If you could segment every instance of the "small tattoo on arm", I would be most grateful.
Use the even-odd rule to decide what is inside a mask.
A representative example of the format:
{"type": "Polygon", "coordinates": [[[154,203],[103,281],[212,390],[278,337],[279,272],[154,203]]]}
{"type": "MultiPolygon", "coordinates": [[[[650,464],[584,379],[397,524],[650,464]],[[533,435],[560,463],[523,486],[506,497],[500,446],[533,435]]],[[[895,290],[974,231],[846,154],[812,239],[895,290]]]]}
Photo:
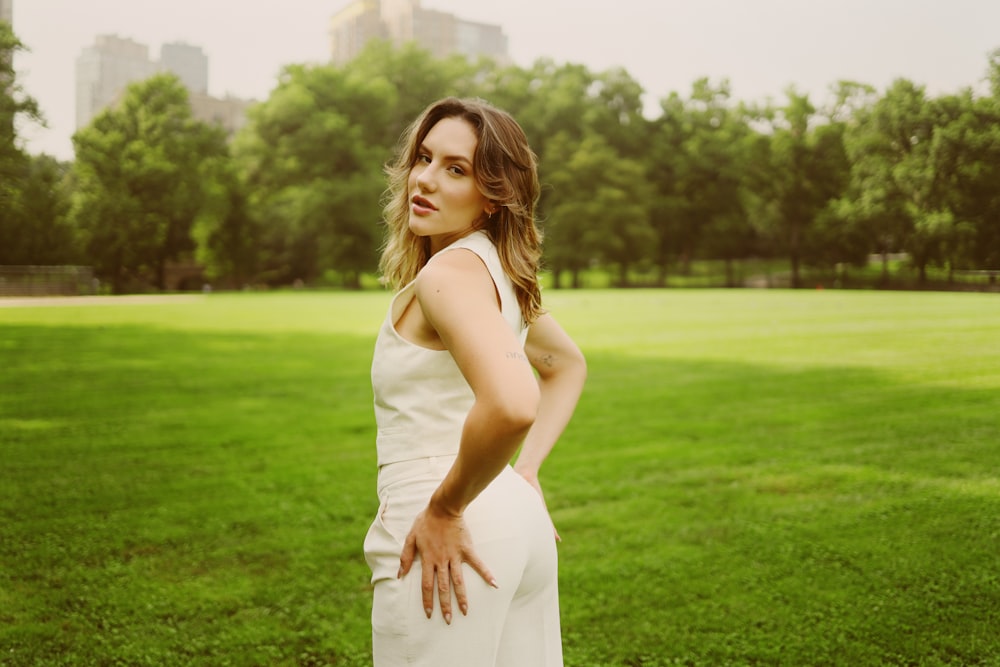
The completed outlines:
{"type": "Polygon", "coordinates": [[[523,361],[527,362],[528,361],[527,357],[523,354],[518,352],[507,352],[505,356],[509,359],[523,361]]]}
{"type": "Polygon", "coordinates": [[[553,354],[546,354],[540,356],[536,359],[539,363],[551,368],[554,364],[556,359],[553,354]]]}

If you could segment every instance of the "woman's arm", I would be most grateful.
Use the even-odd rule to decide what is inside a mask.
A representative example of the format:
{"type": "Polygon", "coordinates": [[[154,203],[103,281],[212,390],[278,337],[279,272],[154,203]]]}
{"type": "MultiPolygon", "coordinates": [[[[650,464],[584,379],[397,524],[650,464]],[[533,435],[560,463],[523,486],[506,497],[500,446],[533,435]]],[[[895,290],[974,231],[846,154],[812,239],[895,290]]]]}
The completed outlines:
{"type": "Polygon", "coordinates": [[[494,284],[486,267],[474,253],[454,249],[434,258],[421,272],[415,286],[420,313],[414,315],[423,318],[455,360],[476,397],[465,421],[457,460],[431,498],[427,508],[416,519],[401,554],[400,576],[407,574],[418,552],[421,557],[424,612],[431,616],[435,582],[445,620],[451,622],[451,584],[462,614],[468,610],[461,566],[466,561],[487,581],[496,585],[488,569],[474,553],[462,517],[465,508],[509,463],[534,421],[539,407],[539,387],[519,340],[501,315],[494,284]]]}
{"type": "Polygon", "coordinates": [[[530,327],[524,350],[537,373],[540,390],[540,402],[538,414],[524,441],[514,468],[542,494],[538,476],[541,466],[565,428],[574,411],[586,379],[587,371],[585,358],[578,347],[550,314],[543,314],[530,327]]]}

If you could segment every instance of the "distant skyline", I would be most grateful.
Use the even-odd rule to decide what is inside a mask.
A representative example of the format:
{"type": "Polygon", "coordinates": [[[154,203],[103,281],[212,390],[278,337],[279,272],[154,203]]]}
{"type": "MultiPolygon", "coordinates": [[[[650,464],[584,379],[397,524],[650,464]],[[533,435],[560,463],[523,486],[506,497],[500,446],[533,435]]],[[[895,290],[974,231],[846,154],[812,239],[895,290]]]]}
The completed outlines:
{"type": "MultiPolygon", "coordinates": [[[[905,77],[927,87],[930,94],[954,92],[970,86],[983,89],[989,51],[1000,47],[1000,3],[983,0],[772,0],[510,0],[500,3],[471,3],[461,0],[423,0],[422,7],[451,12],[465,19],[500,24],[508,37],[513,63],[526,67],[540,57],[584,64],[596,72],[622,66],[645,88],[647,112],[655,113],[658,101],[674,90],[685,96],[697,78],[730,79],[735,99],[751,101],[779,98],[790,84],[818,103],[826,101],[828,88],[841,78],[862,81],[883,90],[894,78],[905,77]]],[[[347,0],[285,0],[281,4],[215,0],[13,0],[14,31],[32,52],[19,54],[14,63],[22,86],[38,101],[50,127],[21,127],[28,151],[72,159],[71,135],[75,131],[74,68],[75,58],[101,34],[115,34],[144,43],[155,53],[163,43],[180,41],[202,47],[209,58],[209,93],[265,100],[283,64],[329,61],[328,22],[347,0]]]]}

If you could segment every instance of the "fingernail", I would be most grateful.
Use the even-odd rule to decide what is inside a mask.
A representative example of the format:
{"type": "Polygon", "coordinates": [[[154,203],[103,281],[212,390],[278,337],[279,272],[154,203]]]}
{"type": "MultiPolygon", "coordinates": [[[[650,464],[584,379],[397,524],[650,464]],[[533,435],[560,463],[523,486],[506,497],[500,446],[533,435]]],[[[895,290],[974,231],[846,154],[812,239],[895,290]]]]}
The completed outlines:
{"type": "Polygon", "coordinates": [[[397,572],[397,579],[399,579],[403,576],[403,572],[402,567],[400,567],[397,572]]]}
{"type": "Polygon", "coordinates": [[[467,615],[467,604],[462,604],[460,605],[460,609],[463,615],[467,615]]]}
{"type": "Polygon", "coordinates": [[[446,613],[445,615],[444,613],[444,617],[446,624],[450,625],[452,618],[451,614],[450,613],[446,613]]]}
{"type": "Polygon", "coordinates": [[[496,589],[499,589],[499,586],[495,578],[489,580],[490,585],[496,589]]]}

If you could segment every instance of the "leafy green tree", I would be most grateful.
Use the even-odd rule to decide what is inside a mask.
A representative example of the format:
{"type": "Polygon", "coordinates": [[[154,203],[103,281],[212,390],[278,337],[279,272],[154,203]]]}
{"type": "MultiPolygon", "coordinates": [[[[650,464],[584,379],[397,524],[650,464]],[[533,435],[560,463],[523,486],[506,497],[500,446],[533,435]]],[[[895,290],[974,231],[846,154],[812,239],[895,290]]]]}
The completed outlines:
{"type": "Polygon", "coordinates": [[[19,117],[38,123],[44,122],[36,101],[26,94],[17,80],[13,64],[15,53],[25,50],[25,46],[16,36],[7,22],[0,20],[0,196],[21,178],[27,162],[27,157],[17,141],[15,120],[19,117]]]}
{"type": "MultiPolygon", "coordinates": [[[[849,266],[861,267],[867,265],[869,253],[881,247],[886,254],[892,238],[892,218],[870,218],[858,214],[865,209],[858,204],[870,193],[859,193],[850,174],[853,167],[847,166],[847,176],[841,175],[846,181],[845,191],[818,214],[805,246],[805,255],[812,264],[828,267],[837,267],[843,277],[849,266]]],[[[861,82],[841,80],[832,87],[833,101],[822,113],[826,118],[831,136],[836,135],[849,161],[848,146],[850,133],[855,132],[879,97],[874,87],[861,82]]],[[[883,261],[884,281],[888,276],[888,263],[883,261]]]]}
{"type": "Polygon", "coordinates": [[[493,67],[492,62],[485,59],[475,64],[458,55],[443,59],[434,58],[428,51],[411,42],[397,47],[388,42],[375,40],[369,43],[358,57],[345,66],[343,74],[377,90],[384,99],[384,108],[376,110],[366,106],[368,98],[359,99],[360,107],[347,109],[343,100],[338,100],[338,110],[353,119],[360,121],[367,133],[365,139],[389,152],[394,148],[403,132],[429,104],[445,96],[465,97],[478,94],[477,80],[486,77],[493,67]]]}
{"type": "Polygon", "coordinates": [[[680,255],[684,230],[683,219],[687,200],[679,185],[686,166],[684,143],[688,134],[686,118],[687,112],[685,101],[678,93],[674,92],[660,101],[661,115],[650,125],[647,158],[648,172],[653,188],[653,194],[650,204],[652,225],[656,234],[654,249],[654,261],[658,271],[658,284],[666,286],[668,269],[673,259],[680,255]]]}
{"type": "Polygon", "coordinates": [[[649,204],[651,193],[643,166],[637,161],[623,157],[599,135],[589,134],[579,144],[562,133],[550,143],[549,154],[558,158],[562,167],[552,174],[552,191],[546,237],[546,260],[555,275],[557,287],[561,285],[561,273],[569,272],[573,287],[581,286],[580,272],[596,260],[617,269],[619,285],[629,285],[629,270],[635,265],[650,258],[655,236],[649,220],[649,204]]]}
{"type": "Polygon", "coordinates": [[[691,260],[701,254],[726,260],[728,281],[733,283],[732,260],[745,256],[753,250],[754,232],[745,212],[743,197],[743,178],[751,147],[752,134],[742,112],[731,105],[728,80],[715,85],[703,78],[694,83],[688,100],[674,92],[661,101],[661,115],[651,124],[647,157],[654,193],[652,206],[660,284],[666,284],[667,267],[675,259],[681,260],[681,271],[686,273],[691,260]]]}
{"type": "MultiPolygon", "coordinates": [[[[539,157],[539,176],[543,187],[537,213],[546,234],[545,259],[558,275],[569,271],[573,285],[580,285],[580,272],[593,261],[610,261],[611,247],[595,248],[606,241],[614,245],[620,240],[610,240],[619,232],[612,223],[615,192],[622,192],[617,183],[601,192],[577,180],[593,171],[581,154],[590,147],[614,162],[607,166],[608,171],[622,165],[642,182],[630,189],[640,189],[646,180],[640,163],[630,157],[640,155],[645,134],[645,121],[641,114],[642,87],[623,70],[616,69],[597,74],[580,64],[558,64],[549,59],[538,59],[529,69],[511,66],[485,71],[477,90],[479,95],[513,114],[524,129],[532,148],[539,157]],[[585,227],[588,231],[585,238],[577,233],[585,227]]],[[[627,276],[627,268],[647,255],[647,247],[638,248],[627,239],[621,239],[622,250],[636,249],[635,257],[618,256],[613,261],[627,276]]],[[[630,225],[640,229],[648,225],[648,204],[646,200],[630,225]]],[[[619,202],[632,211],[633,202],[619,202]]]]}
{"type": "Polygon", "coordinates": [[[538,60],[529,68],[514,65],[496,66],[483,73],[474,90],[474,94],[507,111],[515,117],[524,130],[529,142],[536,154],[541,154],[547,129],[543,115],[544,105],[539,103],[538,97],[555,69],[555,64],[549,60],[538,60]]]}
{"type": "Polygon", "coordinates": [[[861,267],[867,264],[869,252],[876,246],[869,234],[870,229],[851,213],[851,207],[858,201],[857,193],[850,191],[850,165],[846,150],[846,133],[859,124],[859,117],[863,117],[877,100],[875,88],[863,83],[843,80],[831,87],[832,101],[826,108],[817,111],[817,119],[810,122],[819,154],[826,158],[818,160],[815,174],[840,185],[840,189],[816,214],[804,237],[802,245],[802,260],[810,265],[836,269],[844,277],[849,266],[861,267]],[[825,142],[827,148],[823,151],[821,142],[825,142]]]}
{"type": "Polygon", "coordinates": [[[1000,268],[1000,95],[976,97],[969,89],[958,94],[939,98],[934,103],[939,110],[938,121],[932,141],[931,156],[940,186],[939,196],[944,202],[941,208],[950,211],[952,228],[945,238],[945,257],[949,268],[1000,268]]]}
{"type": "Polygon", "coordinates": [[[801,267],[804,261],[816,259],[810,256],[810,249],[822,248],[822,244],[816,242],[817,224],[836,204],[847,186],[849,165],[844,146],[842,126],[819,114],[807,95],[801,95],[791,88],[786,93],[785,106],[766,109],[761,118],[767,123],[768,168],[752,174],[758,203],[764,203],[763,208],[757,210],[759,220],[774,246],[790,260],[792,287],[801,286],[801,267]]]}
{"type": "Polygon", "coordinates": [[[942,122],[940,104],[927,99],[924,88],[907,81],[897,81],[875,107],[876,123],[896,133],[891,144],[896,156],[891,173],[893,185],[900,194],[903,215],[908,228],[903,247],[918,270],[921,283],[926,282],[926,268],[932,264],[943,264],[947,253],[946,248],[951,241],[955,227],[954,213],[948,206],[944,190],[946,177],[935,158],[937,129],[942,122]]]}
{"type": "Polygon", "coordinates": [[[588,118],[588,131],[594,132],[601,136],[623,157],[641,160],[648,135],[647,122],[643,115],[643,105],[642,98],[644,91],[641,85],[622,68],[613,68],[595,75],[590,91],[592,103],[588,118]]]}
{"type": "Polygon", "coordinates": [[[925,283],[928,264],[943,264],[962,244],[962,238],[969,235],[968,225],[956,217],[954,188],[964,188],[957,177],[963,167],[959,156],[964,139],[951,140],[943,129],[950,124],[961,119],[963,101],[956,98],[928,99],[924,88],[901,78],[891,84],[882,97],[859,115],[859,122],[845,134],[845,144],[851,163],[851,196],[838,204],[845,214],[868,225],[872,229],[879,252],[906,251],[919,273],[920,281],[925,283]]]}
{"type": "Polygon", "coordinates": [[[248,124],[235,140],[234,153],[242,171],[242,178],[260,234],[259,258],[262,280],[276,284],[315,280],[329,270],[340,272],[349,284],[358,285],[360,273],[375,268],[378,237],[379,199],[385,183],[380,170],[387,158],[390,141],[382,132],[390,121],[391,87],[385,82],[329,65],[308,67],[297,65],[288,67],[268,99],[251,110],[248,124]]]}
{"type": "Polygon", "coordinates": [[[524,69],[514,66],[498,69],[487,75],[479,87],[479,93],[490,102],[511,113],[523,128],[534,151],[541,159],[542,176],[545,181],[544,171],[550,164],[546,158],[548,143],[561,134],[579,142],[587,134],[593,115],[592,92],[596,77],[586,66],[578,64],[557,64],[549,59],[538,59],[530,68],[524,69]]]}
{"type": "Polygon", "coordinates": [[[192,226],[192,236],[196,244],[195,259],[203,267],[207,279],[225,286],[242,287],[254,282],[258,265],[258,244],[261,234],[259,221],[250,214],[248,197],[236,167],[228,153],[208,159],[202,166],[207,176],[203,183],[204,205],[192,226]]]}
{"type": "Polygon", "coordinates": [[[216,159],[225,154],[225,141],[222,129],[198,122],[192,117],[186,89],[174,75],[162,74],[129,87],[120,106],[106,110],[73,136],[77,159],[74,165],[76,184],[70,215],[84,236],[87,252],[99,276],[109,281],[116,293],[147,281],[164,290],[167,264],[194,250],[191,230],[205,203],[205,185],[217,163],[216,159]]]}
{"type": "Polygon", "coordinates": [[[888,254],[902,249],[909,227],[909,221],[903,209],[902,193],[895,187],[892,174],[894,162],[889,142],[875,129],[874,108],[878,101],[877,97],[853,109],[845,133],[844,141],[851,167],[848,189],[835,205],[836,215],[847,224],[863,229],[870,250],[882,254],[882,283],[887,284],[889,280],[888,254]]]}
{"type": "Polygon", "coordinates": [[[59,185],[62,167],[50,158],[31,159],[20,145],[16,133],[18,118],[38,123],[44,123],[36,101],[26,94],[17,80],[13,65],[15,53],[26,49],[6,22],[0,21],[0,264],[38,264],[63,261],[71,255],[71,240],[63,225],[61,191],[59,185]]]}
{"type": "Polygon", "coordinates": [[[25,265],[55,265],[75,262],[81,259],[74,230],[68,223],[67,216],[70,192],[67,184],[69,166],[48,155],[27,157],[26,169],[18,177],[17,187],[13,189],[8,206],[0,217],[0,264],[25,265]]]}
{"type": "MultiPolygon", "coordinates": [[[[978,131],[968,147],[975,157],[959,164],[958,180],[964,184],[962,191],[963,202],[957,205],[961,213],[975,224],[975,237],[971,246],[969,258],[972,266],[987,269],[1000,269],[1000,106],[1000,88],[996,88],[992,98],[983,98],[976,102],[974,113],[962,116],[965,121],[976,124],[978,131]]],[[[1000,67],[996,67],[996,76],[1000,79],[1000,67]]]]}
{"type": "Polygon", "coordinates": [[[386,185],[381,167],[390,160],[402,133],[428,104],[446,95],[467,96],[475,93],[477,80],[493,67],[487,60],[474,65],[459,57],[440,60],[412,44],[396,48],[385,42],[374,41],[347,66],[287,66],[268,99],[251,111],[248,125],[235,140],[234,151],[242,172],[241,176],[261,239],[258,258],[262,279],[271,283],[308,282],[334,271],[348,286],[360,286],[360,274],[375,269],[381,237],[380,197],[386,185]]]}
{"type": "Polygon", "coordinates": [[[988,56],[987,75],[986,77],[991,89],[993,98],[1000,99],[1000,47],[990,52],[988,56]]]}
{"type": "Polygon", "coordinates": [[[579,144],[587,133],[585,119],[589,103],[589,91],[594,81],[593,74],[583,65],[559,65],[550,59],[538,59],[528,69],[512,65],[488,71],[477,89],[480,96],[512,114],[524,130],[530,145],[538,157],[541,194],[535,213],[545,233],[545,259],[552,267],[559,266],[559,271],[570,270],[578,282],[580,269],[594,258],[586,254],[571,258],[569,248],[561,245],[562,232],[549,228],[555,219],[551,213],[558,197],[556,183],[565,184],[571,179],[559,173],[564,170],[570,144],[579,144]]]}

